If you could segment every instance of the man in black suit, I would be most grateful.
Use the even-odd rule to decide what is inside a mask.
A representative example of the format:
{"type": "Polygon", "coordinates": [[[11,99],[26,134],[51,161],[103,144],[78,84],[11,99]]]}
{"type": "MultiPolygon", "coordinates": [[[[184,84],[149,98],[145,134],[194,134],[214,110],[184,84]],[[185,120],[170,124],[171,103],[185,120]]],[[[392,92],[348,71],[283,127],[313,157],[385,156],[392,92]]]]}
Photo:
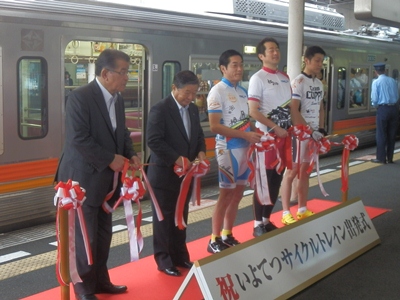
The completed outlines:
{"type": "MultiPolygon", "coordinates": [[[[186,245],[186,229],[181,230],[176,227],[174,222],[175,210],[182,180],[174,171],[174,165],[183,166],[183,160],[187,159],[191,162],[197,158],[202,162],[205,158],[205,144],[204,135],[200,124],[198,108],[191,102],[195,100],[199,85],[198,79],[192,71],[181,71],[174,76],[171,95],[162,100],[151,108],[148,118],[147,131],[147,144],[151,151],[147,175],[163,214],[165,220],[159,221],[153,206],[153,235],[154,257],[159,270],[168,275],[175,276],[182,275],[176,267],[190,268],[192,265],[186,245]],[[183,112],[186,108],[189,116],[188,125],[185,129],[183,112]]],[[[189,195],[184,208],[184,219],[187,224],[189,195]]]]}
{"type": "MultiPolygon", "coordinates": [[[[107,265],[112,235],[112,216],[103,210],[102,205],[107,195],[110,202],[115,201],[119,196],[121,182],[119,173],[128,159],[134,168],[139,168],[140,160],[133,149],[130,134],[125,125],[125,119],[124,102],[120,94],[125,88],[128,81],[128,72],[130,61],[129,56],[119,50],[107,49],[100,54],[96,62],[95,70],[96,78],[92,82],[73,91],[69,96],[66,106],[66,120],[65,143],[55,180],[64,182],[70,179],[79,182],[80,186],[86,189],[86,199],[82,207],[89,236],[93,259],[93,265],[88,265],[81,230],[76,229],[76,246],[77,270],[83,282],[74,284],[75,295],[78,300],[97,300],[95,293],[109,293],[113,294],[126,292],[127,287],[113,285],[110,280],[107,265]]],[[[78,229],[79,223],[77,219],[76,224],[78,229]]]]}

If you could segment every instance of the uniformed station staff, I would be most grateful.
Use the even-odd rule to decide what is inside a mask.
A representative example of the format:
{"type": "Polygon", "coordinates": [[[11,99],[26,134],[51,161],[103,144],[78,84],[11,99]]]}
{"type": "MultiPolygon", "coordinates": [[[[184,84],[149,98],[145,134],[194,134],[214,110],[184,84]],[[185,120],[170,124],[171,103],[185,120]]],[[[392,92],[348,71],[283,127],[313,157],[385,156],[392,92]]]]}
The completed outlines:
{"type": "Polygon", "coordinates": [[[377,108],[376,123],[377,128],[376,131],[376,140],[377,146],[376,159],[370,161],[383,164],[388,163],[393,163],[393,158],[396,133],[398,125],[398,116],[399,112],[398,101],[399,96],[396,81],[385,74],[385,63],[376,63],[374,66],[377,79],[372,82],[371,95],[371,101],[373,106],[377,108]]]}

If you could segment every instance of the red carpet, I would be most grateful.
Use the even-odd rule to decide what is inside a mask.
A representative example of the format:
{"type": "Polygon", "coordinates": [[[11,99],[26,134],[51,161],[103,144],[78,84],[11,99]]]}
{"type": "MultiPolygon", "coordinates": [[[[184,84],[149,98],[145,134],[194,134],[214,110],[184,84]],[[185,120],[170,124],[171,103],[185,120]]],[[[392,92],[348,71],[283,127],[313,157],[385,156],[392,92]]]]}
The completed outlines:
{"type": "MultiPolygon", "coordinates": [[[[183,277],[170,277],[158,271],[152,255],[138,261],[117,267],[110,270],[110,277],[114,283],[128,286],[128,293],[120,295],[111,295],[101,294],[97,295],[100,300],[123,300],[127,299],[138,300],[148,299],[167,300],[173,299],[186,276],[188,270],[182,269],[183,277]]],[[[210,255],[206,250],[206,248],[209,238],[208,236],[189,243],[188,244],[189,252],[193,261],[203,258],[210,255]]],[[[252,238],[253,221],[249,222],[238,226],[234,228],[235,237],[239,240],[243,242],[252,238]]],[[[330,208],[339,204],[341,202],[314,199],[309,201],[307,206],[311,210],[317,213],[330,208]]],[[[60,299],[61,295],[60,288],[59,287],[37,294],[31,296],[23,299],[29,300],[60,299]]],[[[201,293],[194,276],[181,299],[203,299],[201,293]]],[[[372,219],[388,211],[387,209],[369,207],[365,207],[370,218],[372,219]]],[[[281,215],[281,211],[273,214],[271,218],[274,223],[279,227],[283,226],[280,221],[281,215]]],[[[297,205],[291,208],[294,215],[297,210],[297,205]]],[[[71,288],[71,299],[75,299],[72,287],[71,288]]]]}

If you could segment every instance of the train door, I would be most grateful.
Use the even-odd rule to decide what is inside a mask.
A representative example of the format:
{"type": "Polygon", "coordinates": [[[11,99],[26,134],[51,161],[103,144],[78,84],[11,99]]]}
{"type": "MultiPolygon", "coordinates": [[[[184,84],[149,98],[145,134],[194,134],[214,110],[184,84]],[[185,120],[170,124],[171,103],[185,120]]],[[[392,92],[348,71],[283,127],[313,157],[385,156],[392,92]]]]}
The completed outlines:
{"type": "Polygon", "coordinates": [[[116,49],[127,53],[130,57],[129,80],[125,90],[121,93],[124,100],[126,116],[126,126],[131,133],[131,137],[135,151],[142,154],[143,144],[143,119],[145,82],[146,56],[145,48],[141,44],[121,43],[115,43],[96,41],[80,41],[74,40],[69,43],[65,49],[64,62],[64,76],[65,80],[64,87],[64,93],[66,102],[70,92],[80,86],[87,84],[95,78],[95,62],[100,53],[107,48],[116,49]]]}
{"type": "Polygon", "coordinates": [[[321,71],[319,78],[323,84],[324,94],[323,99],[325,118],[324,126],[327,131],[329,132],[329,126],[330,118],[331,118],[330,114],[331,108],[330,110],[331,104],[330,93],[331,87],[329,83],[331,83],[331,58],[326,56],[323,63],[323,67],[321,71]]]}

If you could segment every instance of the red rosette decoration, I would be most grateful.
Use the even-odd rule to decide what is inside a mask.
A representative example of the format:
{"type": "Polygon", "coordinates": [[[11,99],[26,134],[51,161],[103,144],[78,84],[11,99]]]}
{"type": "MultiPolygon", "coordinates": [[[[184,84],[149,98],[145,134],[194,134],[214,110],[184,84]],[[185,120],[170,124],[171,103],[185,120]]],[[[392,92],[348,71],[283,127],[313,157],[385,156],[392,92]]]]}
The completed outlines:
{"type": "Polygon", "coordinates": [[[326,138],[322,138],[319,142],[319,154],[324,154],[328,153],[331,149],[331,144],[330,140],[326,138]]]}
{"type": "Polygon", "coordinates": [[[59,219],[60,209],[68,210],[68,235],[69,257],[69,265],[70,277],[73,284],[82,281],[78,273],[76,264],[75,237],[75,211],[77,213],[85,247],[88,264],[92,265],[92,255],[86,225],[81,207],[86,198],[85,194],[86,190],[79,186],[79,183],[71,180],[69,180],[65,183],[60,181],[55,187],[56,193],[54,199],[54,204],[57,208],[56,225],[56,231],[58,246],[56,268],[56,274],[59,284],[67,287],[69,280],[62,278],[61,269],[62,268],[61,263],[60,251],[62,246],[59,233],[60,226],[59,219]]]}
{"type": "Polygon", "coordinates": [[[176,164],[174,166],[174,172],[180,177],[184,176],[187,173],[190,166],[190,162],[187,157],[182,157],[183,164],[184,165],[180,166],[176,164]]]}
{"type": "Polygon", "coordinates": [[[208,172],[210,164],[208,160],[195,160],[189,169],[190,162],[187,158],[183,158],[183,166],[179,166],[175,165],[174,168],[175,173],[180,177],[184,176],[184,177],[181,183],[180,190],[176,206],[175,215],[175,224],[178,228],[182,230],[187,227],[183,217],[183,213],[185,206],[186,201],[191,182],[194,177],[197,177],[195,185],[193,189],[191,198],[197,198],[200,202],[200,177],[205,175],[208,172]]]}
{"type": "Polygon", "coordinates": [[[342,143],[344,146],[342,154],[342,160],[341,175],[342,185],[341,190],[344,194],[348,189],[348,179],[349,159],[350,151],[351,151],[358,147],[359,142],[358,138],[354,135],[346,135],[343,140],[342,143]]]}

